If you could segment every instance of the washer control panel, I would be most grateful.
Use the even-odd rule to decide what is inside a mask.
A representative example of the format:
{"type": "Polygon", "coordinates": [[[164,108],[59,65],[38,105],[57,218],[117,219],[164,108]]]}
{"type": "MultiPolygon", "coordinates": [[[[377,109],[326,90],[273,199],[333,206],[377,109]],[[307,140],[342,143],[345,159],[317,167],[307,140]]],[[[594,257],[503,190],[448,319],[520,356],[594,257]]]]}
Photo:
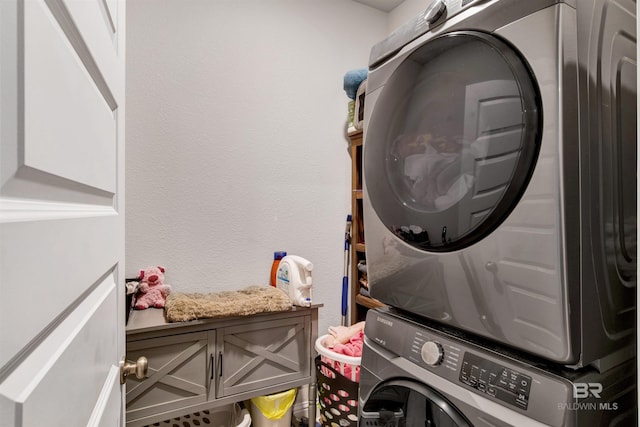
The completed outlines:
{"type": "Polygon", "coordinates": [[[503,366],[499,364],[483,358],[467,351],[464,355],[460,372],[459,381],[483,393],[494,397],[504,402],[522,409],[526,410],[528,406],[532,378],[517,371],[503,366]]]}
{"type": "Polygon", "coordinates": [[[394,55],[403,47],[420,36],[435,28],[468,8],[472,7],[477,3],[481,3],[488,0],[431,0],[426,8],[411,20],[397,29],[385,39],[373,46],[370,53],[369,64],[370,69],[374,69],[394,55]]]}
{"type": "MultiPolygon", "coordinates": [[[[469,343],[462,343],[447,335],[415,322],[382,312],[369,311],[365,328],[365,336],[394,354],[409,361],[433,374],[451,381],[471,388],[476,392],[490,399],[499,401],[524,411],[529,409],[532,401],[536,399],[532,393],[532,382],[542,383],[539,377],[534,381],[532,372],[520,368],[520,365],[491,354],[485,350],[469,343]]],[[[537,400],[545,397],[538,395],[537,400]]]]}
{"type": "MultiPolygon", "coordinates": [[[[581,400],[573,397],[575,384],[604,383],[613,390],[620,384],[631,384],[635,378],[635,361],[631,360],[602,374],[591,368],[586,368],[580,372],[563,370],[549,371],[540,369],[537,362],[526,360],[522,355],[476,341],[470,341],[467,334],[390,308],[370,309],[367,314],[361,369],[361,387],[372,387],[380,381],[405,378],[437,387],[436,391],[440,392],[456,406],[462,400],[483,412],[487,401],[492,401],[509,410],[546,425],[579,425],[582,419],[574,405],[581,404],[581,400]],[[453,388],[442,387],[439,379],[447,381],[453,388]],[[461,395],[449,390],[466,391],[461,395]]],[[[602,400],[597,408],[612,409],[616,401],[602,400]]]]}

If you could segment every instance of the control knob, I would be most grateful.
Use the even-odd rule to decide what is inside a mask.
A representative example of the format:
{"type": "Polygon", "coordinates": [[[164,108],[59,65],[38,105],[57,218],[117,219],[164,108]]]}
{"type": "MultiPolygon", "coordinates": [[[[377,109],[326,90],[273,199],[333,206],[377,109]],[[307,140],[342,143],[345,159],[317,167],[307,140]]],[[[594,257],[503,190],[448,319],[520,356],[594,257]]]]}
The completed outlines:
{"type": "Polygon", "coordinates": [[[422,347],[421,352],[421,356],[423,360],[427,365],[432,366],[436,366],[440,364],[443,360],[444,356],[444,351],[442,347],[439,343],[432,341],[427,341],[422,347]]]}
{"type": "Polygon", "coordinates": [[[434,0],[425,12],[424,18],[430,25],[435,23],[444,13],[446,10],[446,4],[444,0],[434,0]]]}

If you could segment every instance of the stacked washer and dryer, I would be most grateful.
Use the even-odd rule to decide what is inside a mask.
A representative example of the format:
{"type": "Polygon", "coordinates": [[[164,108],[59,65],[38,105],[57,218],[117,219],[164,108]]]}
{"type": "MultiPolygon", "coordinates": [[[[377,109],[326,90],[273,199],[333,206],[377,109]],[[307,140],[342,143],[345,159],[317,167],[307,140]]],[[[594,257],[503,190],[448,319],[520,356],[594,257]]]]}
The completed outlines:
{"type": "Polygon", "coordinates": [[[636,1],[628,0],[435,0],[419,15],[372,48],[368,73],[364,129],[364,219],[370,294],[389,307],[368,312],[360,380],[360,426],[574,426],[637,425],[636,356],[637,211],[636,1]]]}

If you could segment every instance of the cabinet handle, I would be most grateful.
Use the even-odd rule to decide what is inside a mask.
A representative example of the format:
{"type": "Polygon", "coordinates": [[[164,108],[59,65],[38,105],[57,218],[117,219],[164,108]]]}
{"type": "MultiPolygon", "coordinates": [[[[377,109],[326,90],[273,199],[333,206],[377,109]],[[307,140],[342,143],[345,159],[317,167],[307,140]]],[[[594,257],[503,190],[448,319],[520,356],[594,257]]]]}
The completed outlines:
{"type": "Polygon", "coordinates": [[[222,369],[222,352],[219,352],[219,376],[221,377],[223,376],[222,369]]]}
{"type": "Polygon", "coordinates": [[[215,368],[214,361],[214,356],[212,353],[210,356],[211,367],[211,371],[210,378],[212,381],[214,378],[214,366],[215,368]]]}
{"type": "Polygon", "coordinates": [[[120,363],[120,383],[125,384],[127,376],[134,374],[139,379],[143,379],[147,376],[148,370],[148,360],[145,356],[140,356],[136,362],[127,362],[124,358],[120,363]]]}

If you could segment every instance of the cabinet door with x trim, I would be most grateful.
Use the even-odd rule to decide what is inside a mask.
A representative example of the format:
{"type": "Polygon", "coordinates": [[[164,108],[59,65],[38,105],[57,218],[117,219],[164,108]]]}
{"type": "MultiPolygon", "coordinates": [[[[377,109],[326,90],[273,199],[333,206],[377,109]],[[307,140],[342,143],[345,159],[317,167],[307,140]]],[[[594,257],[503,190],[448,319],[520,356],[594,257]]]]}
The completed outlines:
{"type": "Polygon", "coordinates": [[[247,324],[239,326],[218,329],[216,350],[217,354],[217,384],[215,388],[217,398],[224,397],[256,389],[299,379],[310,375],[311,364],[310,359],[311,345],[308,332],[311,325],[310,317],[304,315],[304,322],[299,318],[292,318],[247,324]]]}
{"type": "Polygon", "coordinates": [[[134,362],[139,356],[144,356],[148,359],[149,365],[146,379],[140,380],[132,376],[128,379],[126,396],[127,406],[127,421],[154,415],[159,412],[165,412],[196,404],[207,402],[208,386],[207,377],[207,347],[210,337],[210,332],[204,331],[135,341],[127,343],[127,358],[134,362]]]}

